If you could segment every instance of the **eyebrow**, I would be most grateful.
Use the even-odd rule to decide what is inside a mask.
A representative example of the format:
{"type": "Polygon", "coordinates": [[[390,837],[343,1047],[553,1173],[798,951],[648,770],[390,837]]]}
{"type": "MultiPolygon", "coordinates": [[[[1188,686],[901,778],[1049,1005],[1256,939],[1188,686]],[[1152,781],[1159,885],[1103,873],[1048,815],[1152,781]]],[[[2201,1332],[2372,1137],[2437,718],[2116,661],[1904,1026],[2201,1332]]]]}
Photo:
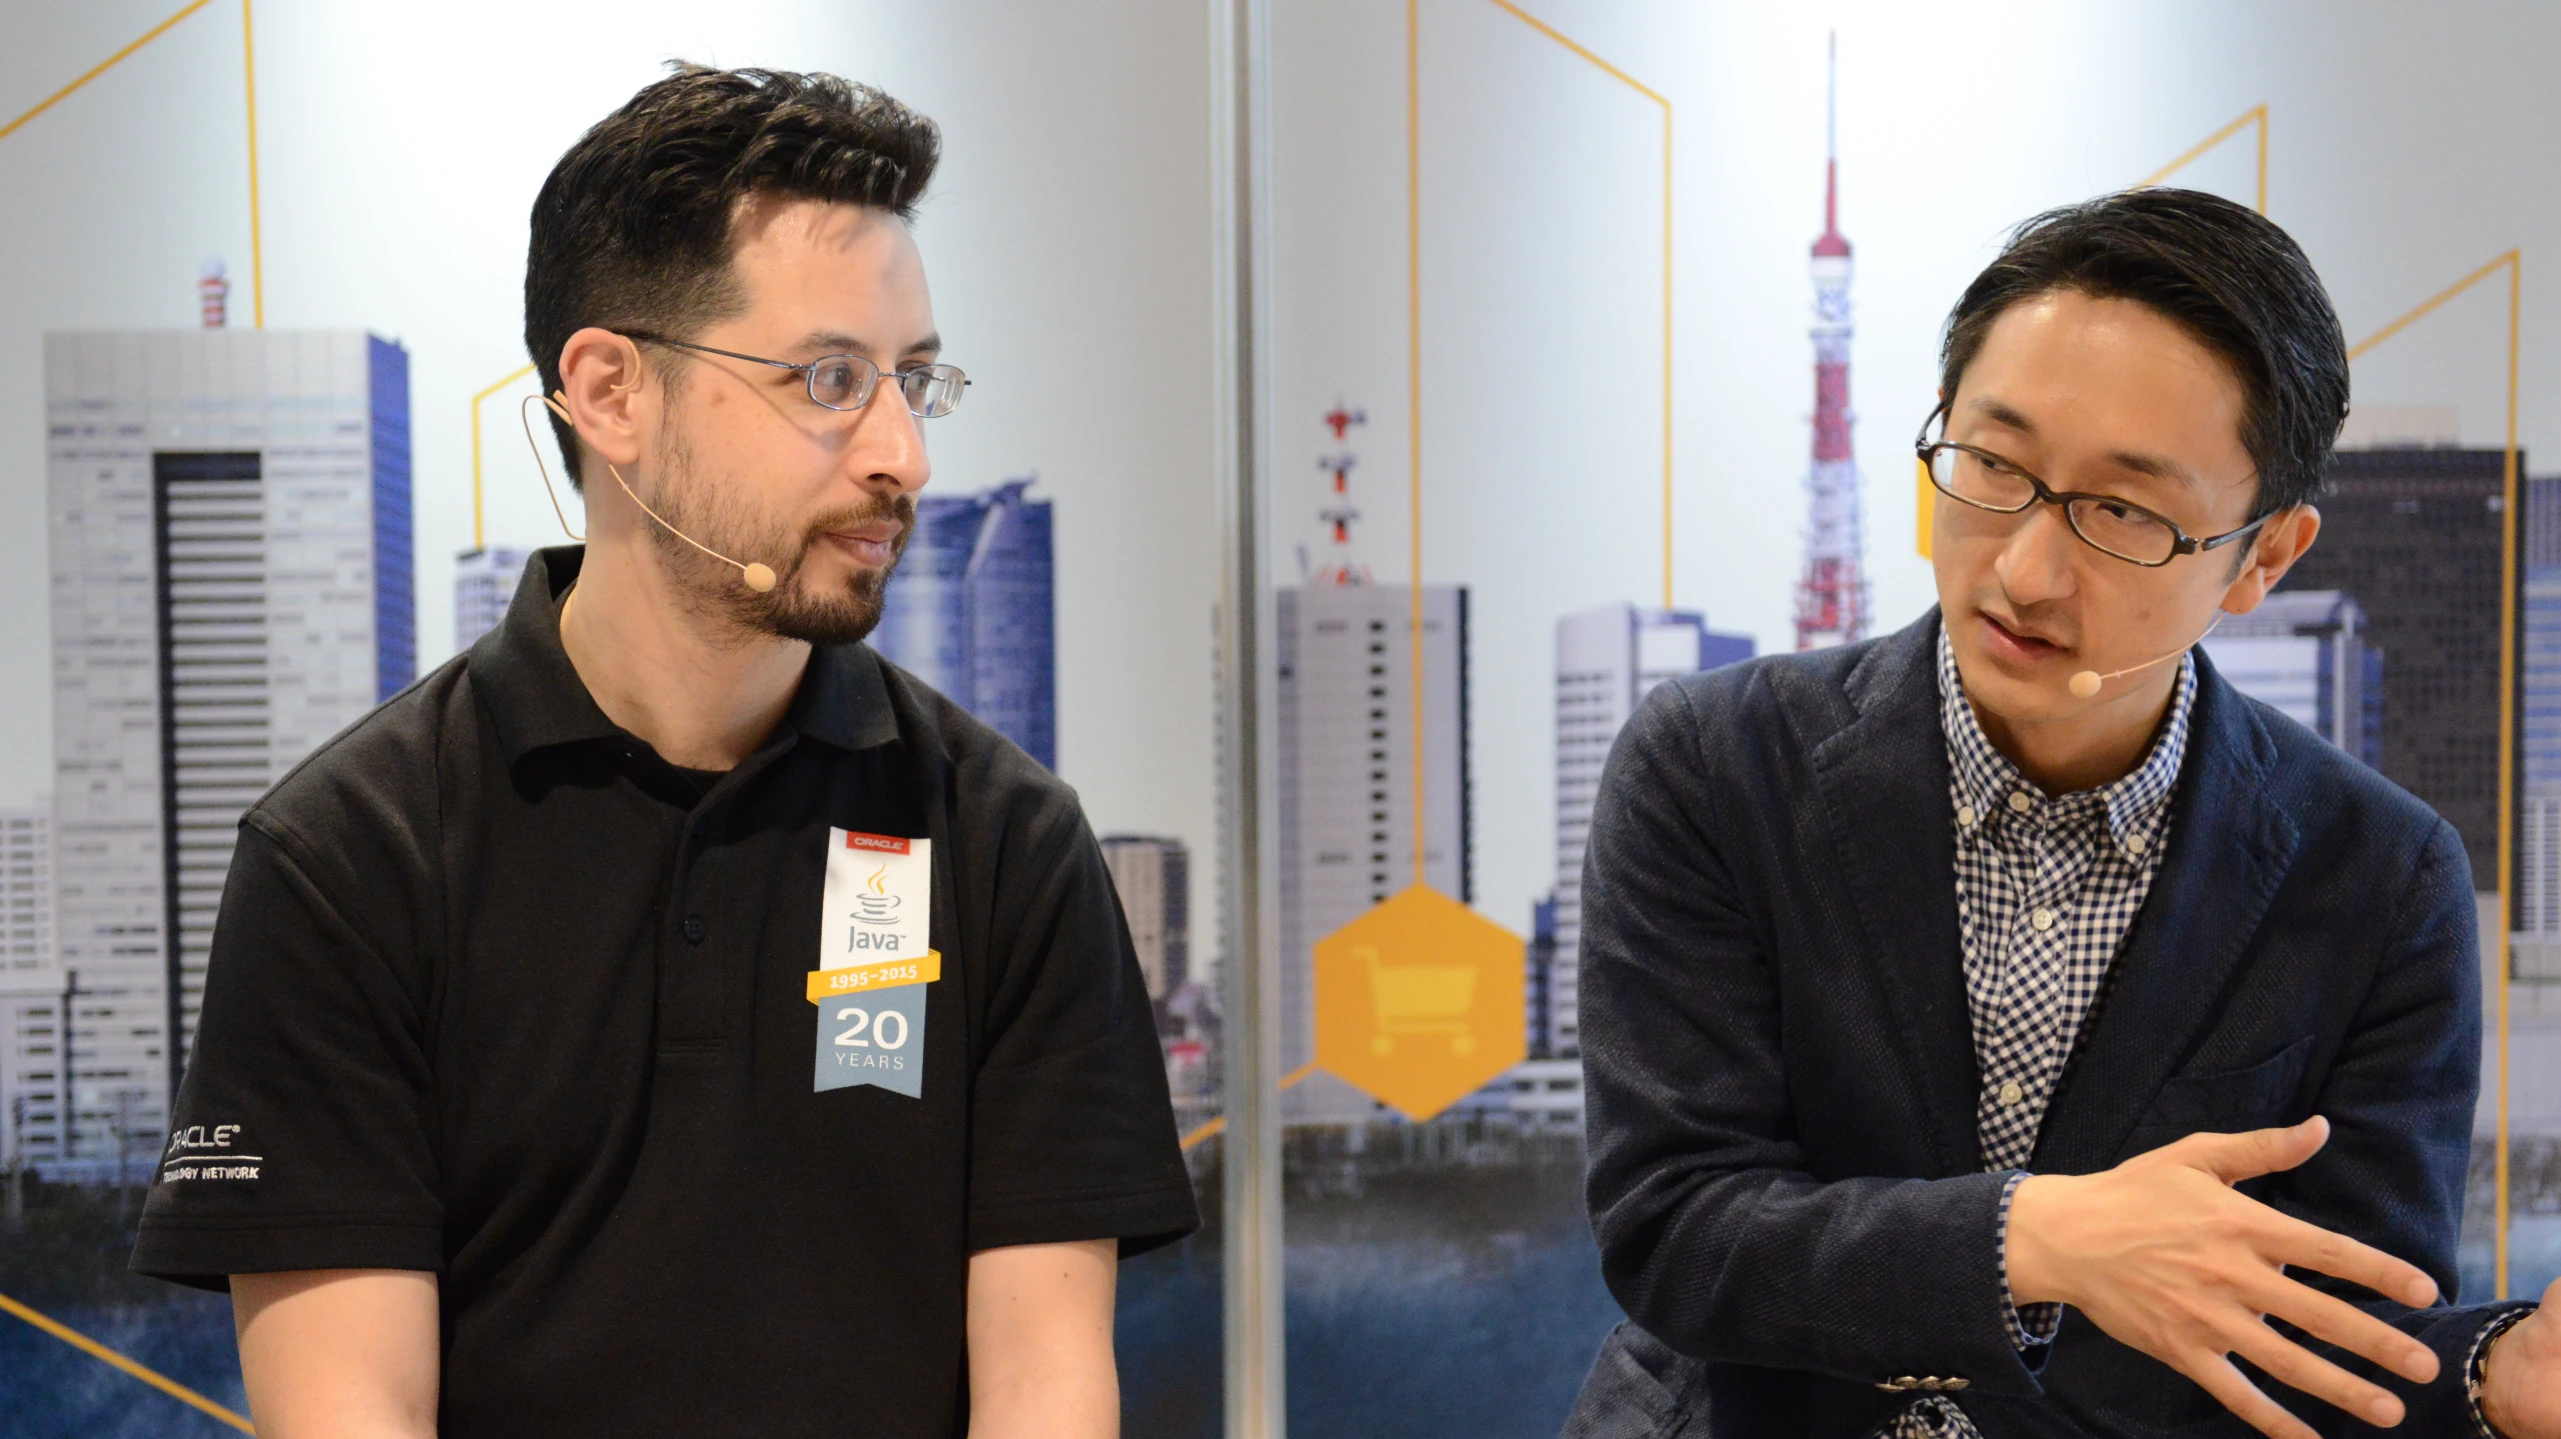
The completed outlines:
{"type": "MultiPolygon", "coordinates": [[[[2135,474],[2168,481],[2192,488],[2201,488],[2201,483],[2193,472],[2169,458],[2137,451],[2120,451],[2109,452],[2104,458],[2109,464],[2135,474]]],[[[2025,414],[1997,400],[1986,397],[1974,400],[1970,408],[1980,417],[1992,423],[2031,437],[2038,433],[2035,425],[2025,414]]]]}
{"type": "MultiPolygon", "coordinates": [[[[799,351],[826,354],[865,354],[869,348],[862,340],[843,332],[812,331],[794,348],[799,351]]],[[[901,356],[940,352],[944,343],[937,332],[912,343],[900,352],[901,356]]]]}

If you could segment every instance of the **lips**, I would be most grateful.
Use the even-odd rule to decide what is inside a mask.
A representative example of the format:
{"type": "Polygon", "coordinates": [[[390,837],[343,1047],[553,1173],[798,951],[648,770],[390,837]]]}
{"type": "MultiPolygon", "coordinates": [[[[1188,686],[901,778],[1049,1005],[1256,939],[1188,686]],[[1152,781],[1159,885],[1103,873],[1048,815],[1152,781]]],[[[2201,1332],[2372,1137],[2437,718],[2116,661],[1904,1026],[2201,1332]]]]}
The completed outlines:
{"type": "Polygon", "coordinates": [[[1977,611],[1983,623],[1988,647],[1997,655],[2016,662],[2029,663],[2051,659],[2069,653],[2070,647],[2013,622],[2005,622],[1987,613],[1977,611]]]}

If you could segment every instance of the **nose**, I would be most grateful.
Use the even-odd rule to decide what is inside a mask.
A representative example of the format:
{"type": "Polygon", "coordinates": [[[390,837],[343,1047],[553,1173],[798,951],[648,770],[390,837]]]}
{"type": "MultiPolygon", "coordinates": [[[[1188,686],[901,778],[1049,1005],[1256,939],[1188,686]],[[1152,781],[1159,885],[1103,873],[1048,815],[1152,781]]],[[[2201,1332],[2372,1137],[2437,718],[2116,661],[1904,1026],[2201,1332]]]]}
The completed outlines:
{"type": "Polygon", "coordinates": [[[2077,568],[2088,548],[2071,530],[2061,506],[2050,504],[2033,504],[1999,552],[1993,569],[2007,599],[2020,607],[2068,597],[2077,591],[2077,568]]]}
{"type": "Polygon", "coordinates": [[[922,429],[924,421],[908,409],[905,396],[895,373],[883,375],[866,405],[856,414],[850,443],[846,447],[845,462],[858,482],[871,491],[911,494],[921,490],[929,480],[930,466],[922,429]]]}

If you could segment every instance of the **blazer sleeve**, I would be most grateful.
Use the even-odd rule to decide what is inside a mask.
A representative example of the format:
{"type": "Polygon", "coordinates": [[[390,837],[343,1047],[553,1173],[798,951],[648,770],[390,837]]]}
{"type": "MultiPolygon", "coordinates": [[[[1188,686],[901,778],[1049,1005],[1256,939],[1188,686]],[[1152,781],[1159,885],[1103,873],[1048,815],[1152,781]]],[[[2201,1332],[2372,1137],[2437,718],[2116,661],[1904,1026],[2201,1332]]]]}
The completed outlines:
{"type": "Polygon", "coordinates": [[[1701,744],[1705,728],[1688,687],[1671,683],[1652,693],[1615,744],[1595,800],[1582,888],[1581,1018],[1588,1110],[1588,1201],[1607,1283],[1631,1319],[1677,1350],[1711,1361],[1809,1371],[1872,1384],[1897,1375],[1962,1376],[1977,1394],[2032,1396],[2043,1391],[2010,1335],[2000,1273],[2000,1202],[2008,1174],[1996,1172],[1941,1179],[1815,1179],[1795,1138],[1782,1050],[1776,969],[1724,857],[1745,827],[1721,811],[1701,744]]]}
{"type": "MultiPolygon", "coordinates": [[[[2333,1135],[2320,1154],[2296,1171],[2267,1180],[2262,1198],[2283,1211],[2403,1258],[2429,1272],[2445,1295],[2457,1293],[2456,1251],[2480,1072],[2478,918],[2468,859],[2458,832],[2440,818],[2392,904],[2383,962],[2309,1111],[2329,1118],[2333,1135]]],[[[2440,1360],[2439,1378],[2421,1387],[2322,1344],[2314,1348],[2402,1396],[2410,1415],[2399,1431],[2372,1430],[2352,1419],[2349,1433],[2473,1434],[2464,1372],[2473,1342],[2488,1322],[2519,1304],[2404,1306],[2342,1282],[2297,1274],[2384,1318],[2430,1347],[2440,1360]]]]}

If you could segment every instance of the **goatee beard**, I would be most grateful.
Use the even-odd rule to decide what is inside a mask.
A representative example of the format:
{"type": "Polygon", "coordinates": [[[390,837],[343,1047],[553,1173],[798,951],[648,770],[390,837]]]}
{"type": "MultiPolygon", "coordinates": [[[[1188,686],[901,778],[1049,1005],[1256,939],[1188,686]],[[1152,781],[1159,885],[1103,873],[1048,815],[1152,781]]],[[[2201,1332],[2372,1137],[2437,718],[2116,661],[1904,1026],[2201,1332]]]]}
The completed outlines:
{"type": "Polygon", "coordinates": [[[706,494],[683,450],[672,447],[662,457],[660,495],[653,507],[674,529],[739,562],[737,566],[702,552],[663,525],[647,524],[655,545],[696,612],[715,616],[744,635],[771,636],[822,646],[856,644],[875,630],[884,612],[886,587],[915,531],[914,496],[867,494],[864,502],[818,517],[794,536],[782,524],[759,524],[740,512],[726,488],[706,494]],[[857,568],[841,586],[821,594],[808,592],[801,581],[812,551],[828,543],[828,534],[893,520],[898,526],[887,565],[857,568]],[[775,569],[774,589],[761,594],[746,587],[738,565],[761,562],[775,569]]]}

